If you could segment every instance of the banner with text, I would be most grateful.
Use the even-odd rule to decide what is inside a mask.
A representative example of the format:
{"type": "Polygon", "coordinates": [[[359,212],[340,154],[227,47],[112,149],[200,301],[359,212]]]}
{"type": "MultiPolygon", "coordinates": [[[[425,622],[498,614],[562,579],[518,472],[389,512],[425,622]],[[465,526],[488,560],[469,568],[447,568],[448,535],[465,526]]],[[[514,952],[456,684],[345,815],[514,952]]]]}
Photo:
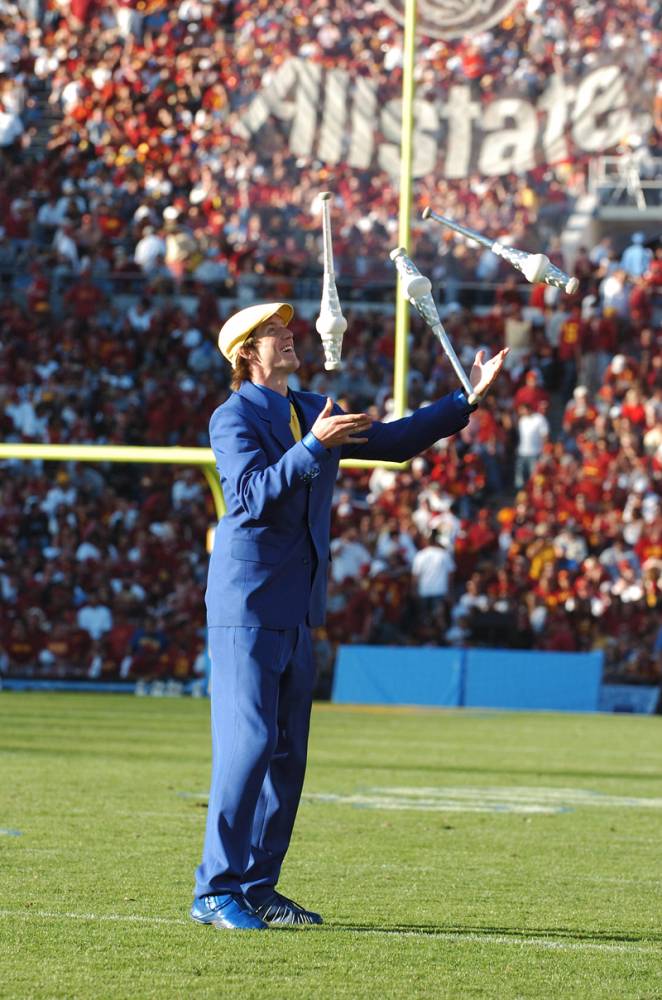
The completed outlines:
{"type": "MultiPolygon", "coordinates": [[[[482,102],[476,85],[465,83],[451,85],[444,100],[421,97],[414,102],[415,125],[413,175],[418,178],[433,173],[453,180],[476,174],[495,176],[528,171],[540,164],[554,164],[606,151],[634,134],[645,134],[650,124],[650,98],[637,73],[616,62],[596,66],[579,77],[549,75],[544,91],[535,99],[525,97],[507,82],[482,102]]],[[[339,68],[327,68],[301,57],[292,57],[263,77],[263,87],[244,108],[240,129],[257,151],[269,156],[274,148],[274,130],[281,135],[280,141],[296,157],[314,158],[331,167],[342,162],[361,170],[383,170],[395,177],[399,174],[401,99],[380,102],[377,81],[339,68]]]]}

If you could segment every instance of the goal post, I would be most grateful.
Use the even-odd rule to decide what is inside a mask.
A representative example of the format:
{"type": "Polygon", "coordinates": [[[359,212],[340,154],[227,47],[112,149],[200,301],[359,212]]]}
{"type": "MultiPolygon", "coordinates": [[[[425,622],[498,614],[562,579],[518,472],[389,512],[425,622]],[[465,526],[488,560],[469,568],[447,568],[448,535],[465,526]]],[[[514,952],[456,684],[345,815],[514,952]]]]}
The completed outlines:
{"type": "MultiPolygon", "coordinates": [[[[89,445],[0,442],[0,460],[47,461],[77,462],[163,464],[199,467],[203,473],[211,491],[218,520],[224,515],[226,509],[222,490],[215,464],[214,454],[210,448],[173,446],[163,447],[109,445],[89,445]]],[[[404,469],[408,463],[401,463],[372,460],[342,460],[341,467],[404,469]]]]}

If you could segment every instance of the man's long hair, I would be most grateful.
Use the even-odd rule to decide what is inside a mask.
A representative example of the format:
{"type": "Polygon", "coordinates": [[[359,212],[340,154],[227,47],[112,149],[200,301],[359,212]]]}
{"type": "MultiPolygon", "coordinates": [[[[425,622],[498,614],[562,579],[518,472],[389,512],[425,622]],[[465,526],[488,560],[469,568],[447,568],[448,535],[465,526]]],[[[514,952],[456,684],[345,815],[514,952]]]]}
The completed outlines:
{"type": "Polygon", "coordinates": [[[255,342],[251,333],[244,342],[237,357],[236,363],[233,369],[230,386],[233,391],[237,391],[244,381],[250,381],[251,377],[250,366],[250,360],[243,351],[251,352],[255,345],[255,342]]]}

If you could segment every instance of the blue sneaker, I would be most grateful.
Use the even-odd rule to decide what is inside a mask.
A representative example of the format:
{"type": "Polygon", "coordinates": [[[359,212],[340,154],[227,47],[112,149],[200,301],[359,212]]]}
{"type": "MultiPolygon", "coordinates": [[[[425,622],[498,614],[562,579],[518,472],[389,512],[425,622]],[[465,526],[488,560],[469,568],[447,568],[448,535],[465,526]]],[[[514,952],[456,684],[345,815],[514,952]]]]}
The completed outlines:
{"type": "Polygon", "coordinates": [[[268,925],[282,925],[295,926],[318,925],[323,923],[321,915],[305,909],[297,903],[274,890],[271,895],[259,903],[252,904],[254,913],[268,925]]]}
{"type": "Polygon", "coordinates": [[[197,897],[194,901],[190,911],[191,918],[198,923],[212,925],[218,929],[243,930],[263,930],[268,929],[268,925],[258,916],[254,912],[248,903],[241,894],[222,894],[197,897]]]}

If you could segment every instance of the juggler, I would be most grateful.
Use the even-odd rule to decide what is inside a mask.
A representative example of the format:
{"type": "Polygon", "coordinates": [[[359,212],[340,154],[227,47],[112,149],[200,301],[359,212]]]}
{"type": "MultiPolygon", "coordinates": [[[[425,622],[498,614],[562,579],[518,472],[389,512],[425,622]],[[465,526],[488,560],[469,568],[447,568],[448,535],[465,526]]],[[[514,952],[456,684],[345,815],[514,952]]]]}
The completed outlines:
{"type": "MultiPolygon", "coordinates": [[[[231,316],[219,332],[219,348],[233,367],[232,394],[211,416],[210,435],[227,507],[215,533],[206,594],[211,663],[212,773],[203,857],[197,870],[192,919],[224,929],[261,930],[271,925],[309,925],[323,922],[321,916],[291,901],[276,889],[289,844],[304,780],[314,674],[310,629],[324,623],[333,489],[341,457],[403,462],[467,425],[472,407],[459,390],[399,420],[384,424],[364,414],[347,414],[323,395],[289,390],[287,377],[300,367],[289,323],[294,309],[284,302],[254,305],[231,316]]],[[[478,396],[483,394],[498,375],[507,352],[503,350],[487,363],[479,351],[469,376],[478,396]]]]}

